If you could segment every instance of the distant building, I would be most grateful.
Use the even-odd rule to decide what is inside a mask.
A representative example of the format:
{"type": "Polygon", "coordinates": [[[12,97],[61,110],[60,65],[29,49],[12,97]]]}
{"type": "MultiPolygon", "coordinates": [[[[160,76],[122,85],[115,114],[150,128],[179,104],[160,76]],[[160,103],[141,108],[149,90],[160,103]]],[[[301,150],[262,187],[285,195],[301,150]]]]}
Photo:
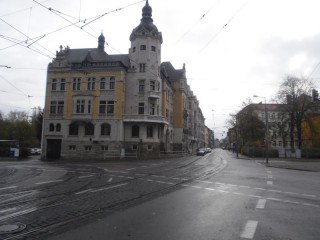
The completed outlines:
{"type": "Polygon", "coordinates": [[[161,54],[162,34],[153,23],[152,10],[147,0],[142,10],[142,18],[140,23],[132,32],[130,36],[131,45],[128,54],[121,54],[109,55],[104,51],[105,39],[102,33],[98,39],[98,48],[73,49],[60,47],[56,54],[56,58],[48,65],[42,146],[42,158],[47,159],[71,158],[84,159],[102,159],[107,152],[137,153],[139,158],[152,158],[159,157],[160,151],[193,151],[197,148],[207,146],[205,135],[205,120],[196,98],[193,94],[187,82],[185,65],[179,70],[174,69],[170,62],[161,63],[161,54]]]}

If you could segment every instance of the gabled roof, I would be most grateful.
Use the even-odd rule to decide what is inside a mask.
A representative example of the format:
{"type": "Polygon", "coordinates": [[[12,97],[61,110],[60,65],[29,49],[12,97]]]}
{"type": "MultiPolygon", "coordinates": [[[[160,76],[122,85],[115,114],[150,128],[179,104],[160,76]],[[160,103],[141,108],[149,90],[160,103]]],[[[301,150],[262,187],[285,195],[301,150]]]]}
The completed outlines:
{"type": "Polygon", "coordinates": [[[170,82],[179,81],[184,75],[183,76],[184,71],[185,70],[181,69],[176,70],[171,63],[172,62],[163,62],[161,65],[161,69],[162,67],[165,71],[168,77],[170,82]]]}

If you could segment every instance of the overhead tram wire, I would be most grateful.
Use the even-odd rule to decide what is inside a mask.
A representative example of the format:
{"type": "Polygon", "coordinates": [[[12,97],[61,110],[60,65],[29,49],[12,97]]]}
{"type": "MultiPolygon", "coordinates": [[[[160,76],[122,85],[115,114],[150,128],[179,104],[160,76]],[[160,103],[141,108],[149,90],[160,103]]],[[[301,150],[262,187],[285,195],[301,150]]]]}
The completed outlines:
{"type": "MultiPolygon", "coordinates": [[[[26,42],[26,40],[19,42],[14,41],[16,40],[12,40],[8,39],[11,37],[5,37],[7,36],[0,35],[0,37],[1,37],[7,40],[15,43],[15,45],[20,45],[28,48],[41,54],[50,58],[53,58],[50,56],[38,49],[32,49],[27,46],[26,46],[23,44],[21,44],[26,42]]],[[[24,36],[27,37],[27,41],[29,37],[24,33],[6,21],[1,18],[0,17],[0,21],[4,22],[6,24],[24,36]]],[[[40,47],[44,49],[50,53],[53,54],[52,52],[38,43],[36,44],[40,46],[40,47]]],[[[1,50],[5,49],[7,48],[2,48],[1,50]]],[[[12,37],[11,39],[13,39],[12,37]]]]}
{"type": "Polygon", "coordinates": [[[85,23],[82,27],[81,25],[81,29],[85,26],[86,26],[106,15],[114,12],[117,12],[124,9],[128,7],[130,7],[139,3],[144,2],[146,1],[144,0],[142,0],[128,5],[127,6],[116,9],[102,14],[97,17],[96,18],[92,20],[87,23],[85,23]]]}
{"type": "MultiPolygon", "coordinates": [[[[53,9],[45,6],[35,0],[32,0],[37,3],[41,6],[45,8],[58,16],[70,23],[72,24],[67,26],[71,26],[73,25],[77,27],[85,32],[91,36],[95,38],[97,38],[98,37],[94,36],[88,32],[83,29],[83,28],[76,25],[79,22],[82,22],[80,21],[77,22],[77,23],[73,23],[69,21],[69,20],[64,17],[60,16],[57,12],[60,12],[58,11],[53,11],[53,9]]],[[[121,8],[121,10],[130,6],[132,6],[139,3],[146,1],[144,0],[137,2],[126,6],[121,8]]],[[[109,44],[106,41],[106,45],[110,47],[112,49],[119,53],[121,53],[121,52],[114,48],[109,44]]],[[[153,72],[149,71],[152,74],[157,77],[158,77],[158,74],[154,74],[153,72]]],[[[132,61],[136,63],[138,63],[132,59],[129,59],[132,61]]],[[[98,16],[97,19],[99,19],[98,16]]],[[[92,22],[91,20],[90,24],[92,22]]],[[[105,13],[104,16],[106,15],[105,13]]],[[[114,10],[113,12],[115,12],[114,10]]]]}
{"type": "Polygon", "coordinates": [[[14,85],[9,81],[1,75],[0,74],[0,78],[7,82],[7,83],[17,90],[25,96],[29,98],[29,97],[33,97],[25,93],[14,85]]]}
{"type": "Polygon", "coordinates": [[[247,0],[231,17],[219,30],[205,45],[200,51],[201,53],[207,46],[208,48],[208,45],[216,39],[220,34],[230,23],[241,10],[247,5],[250,0],[247,0]]]}
{"type": "Polygon", "coordinates": [[[217,0],[219,1],[215,4],[200,17],[195,24],[191,27],[183,34],[181,36],[175,43],[176,44],[179,42],[189,33],[198,25],[200,21],[204,19],[214,6],[219,5],[217,4],[221,1],[219,0],[217,0]]]}

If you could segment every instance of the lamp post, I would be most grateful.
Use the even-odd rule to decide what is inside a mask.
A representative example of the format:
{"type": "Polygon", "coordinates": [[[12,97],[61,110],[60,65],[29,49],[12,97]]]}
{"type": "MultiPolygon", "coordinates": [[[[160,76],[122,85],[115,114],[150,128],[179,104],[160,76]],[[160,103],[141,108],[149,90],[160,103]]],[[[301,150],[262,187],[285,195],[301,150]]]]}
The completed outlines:
{"type": "Polygon", "coordinates": [[[269,132],[268,115],[266,100],[266,97],[264,97],[255,95],[252,97],[257,98],[264,98],[265,104],[264,103],[265,107],[265,115],[266,127],[265,134],[266,150],[266,165],[268,165],[269,155],[268,157],[269,153],[269,132]]]}

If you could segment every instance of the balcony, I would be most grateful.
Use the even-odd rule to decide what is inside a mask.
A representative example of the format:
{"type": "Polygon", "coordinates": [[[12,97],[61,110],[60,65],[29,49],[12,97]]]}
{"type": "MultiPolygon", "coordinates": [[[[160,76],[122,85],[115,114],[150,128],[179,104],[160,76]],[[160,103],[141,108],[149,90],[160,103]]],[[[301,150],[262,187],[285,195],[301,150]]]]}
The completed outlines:
{"type": "Polygon", "coordinates": [[[168,124],[168,122],[166,118],[161,116],[153,115],[123,115],[123,121],[126,122],[138,122],[155,123],[159,123],[168,124]]]}
{"type": "Polygon", "coordinates": [[[148,91],[147,93],[147,97],[150,98],[154,98],[159,99],[160,97],[160,92],[158,91],[148,91]]]}

